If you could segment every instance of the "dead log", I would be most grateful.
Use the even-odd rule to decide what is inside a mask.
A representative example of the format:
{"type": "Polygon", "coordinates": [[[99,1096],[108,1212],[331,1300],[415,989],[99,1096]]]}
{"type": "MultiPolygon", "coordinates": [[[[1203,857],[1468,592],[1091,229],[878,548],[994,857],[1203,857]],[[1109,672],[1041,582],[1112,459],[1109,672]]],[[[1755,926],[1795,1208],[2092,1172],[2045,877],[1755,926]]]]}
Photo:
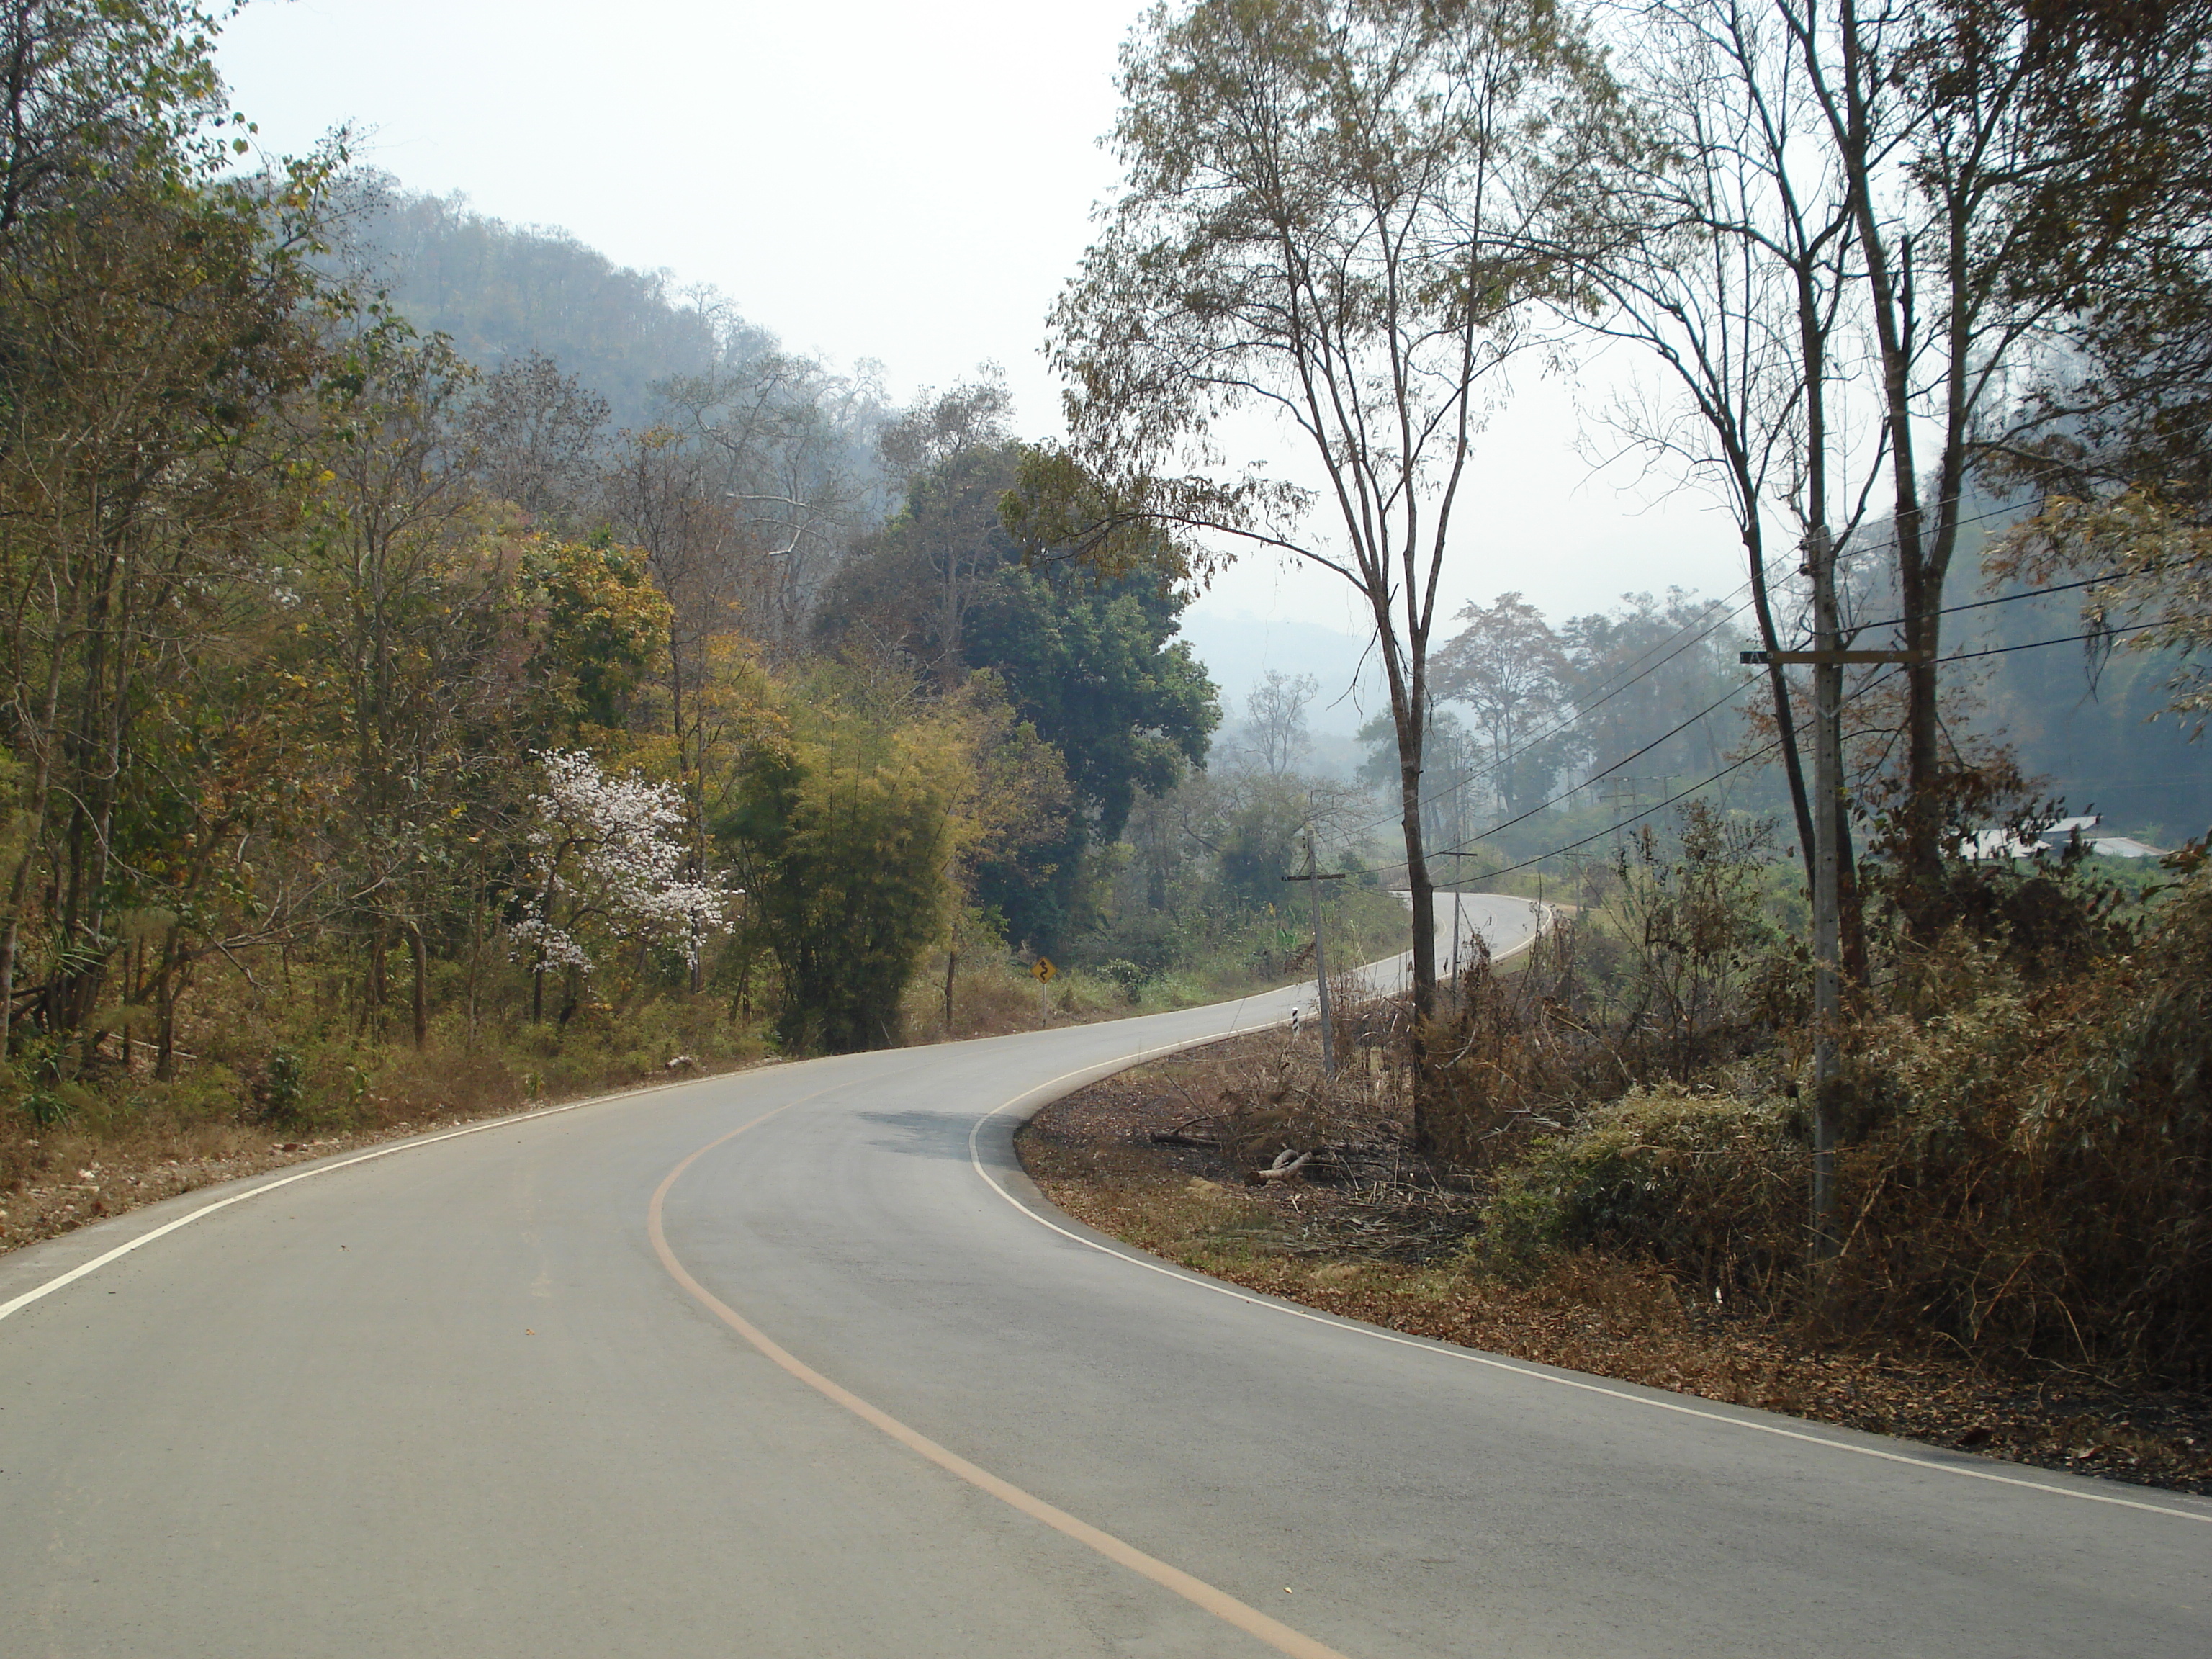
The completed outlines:
{"type": "Polygon", "coordinates": [[[1285,1148],[1278,1155],[1273,1164],[1267,1170],[1249,1172],[1247,1176],[1248,1184],[1256,1184],[1288,1180],[1297,1174],[1312,1158],[1313,1152],[1294,1153],[1293,1149],[1285,1148]]]}

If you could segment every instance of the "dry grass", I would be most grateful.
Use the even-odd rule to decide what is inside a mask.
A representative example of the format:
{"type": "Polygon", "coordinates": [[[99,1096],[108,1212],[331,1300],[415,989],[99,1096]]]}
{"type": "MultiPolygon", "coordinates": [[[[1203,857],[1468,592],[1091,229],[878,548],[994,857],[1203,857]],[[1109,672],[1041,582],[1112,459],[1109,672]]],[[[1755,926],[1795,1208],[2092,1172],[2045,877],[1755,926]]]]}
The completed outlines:
{"type": "MultiPolygon", "coordinates": [[[[602,1088],[581,1087],[544,1098],[514,1097],[496,1104],[480,1098],[466,1107],[435,1103],[408,1117],[390,1109],[352,1127],[284,1139],[287,1131],[231,1121],[149,1121],[129,1135],[93,1135],[67,1127],[9,1137],[0,1146],[0,1164],[13,1177],[0,1193],[0,1253],[185,1193],[416,1135],[542,1108],[564,1099],[618,1091],[620,1083],[602,1088]]],[[[763,1063],[757,1060],[682,1068],[678,1077],[712,1074],[763,1063]]],[[[624,1077],[630,1086],[653,1086],[624,1077]]]]}
{"type": "Polygon", "coordinates": [[[27,1084],[19,1064],[10,1109],[0,1110],[0,1251],[183,1192],[434,1129],[642,1084],[730,1069],[759,1056],[760,1043],[728,1025],[720,1004],[707,998],[667,999],[622,1012],[603,1004],[590,1005],[567,1025],[481,1023],[471,1032],[460,1010],[442,1011],[424,1048],[327,1020],[318,1024],[309,999],[263,999],[234,985],[203,993],[179,1026],[180,1049],[188,1057],[175,1081],[157,1080],[143,1044],[127,1054],[112,1041],[69,1084],[27,1084]]]}

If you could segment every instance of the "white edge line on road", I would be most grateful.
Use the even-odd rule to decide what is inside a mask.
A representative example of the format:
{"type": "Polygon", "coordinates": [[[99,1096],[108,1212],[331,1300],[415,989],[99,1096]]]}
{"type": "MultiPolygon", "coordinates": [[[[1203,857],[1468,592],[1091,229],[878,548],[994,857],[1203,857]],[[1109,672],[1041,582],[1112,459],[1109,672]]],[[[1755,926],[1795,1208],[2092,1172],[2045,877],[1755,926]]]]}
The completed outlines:
{"type": "Polygon", "coordinates": [[[790,1109],[852,1084],[836,1084],[782,1104],[706,1143],[678,1162],[657,1187],[648,1203],[646,1230],[657,1258],[679,1286],[784,1372],[932,1463],[1022,1513],[1176,1594],[1199,1608],[1294,1659],[1346,1659],[1346,1656],[1216,1587],[1066,1512],[953,1452],[813,1369],[761,1331],[702,1284],[676,1255],[666,1237],[664,1216],[665,1199],[680,1177],[705,1155],[790,1109]]]}
{"type": "Polygon", "coordinates": [[[973,1170],[998,1195],[1032,1221],[1073,1243],[1162,1276],[1251,1305],[1376,1340],[1505,1372],[1546,1383],[1833,1450],[1911,1467],[1935,1474],[1986,1481],[2057,1496],[2212,1524],[2212,1513],[2182,1509],[1968,1468],[1847,1442],[1610,1387],[1431,1340],[1415,1338],[1267,1297],[1109,1246],[1060,1225],[1023,1202],[998,1181],[980,1158],[980,1133],[991,1120],[1030,1103],[1037,1109],[1073,1089],[1161,1055],[1233,1034],[1230,1032],[1139,1052],[1126,1060],[1079,1068],[1003,1102],[975,1120],[968,1137],[973,1170]]]}
{"type": "Polygon", "coordinates": [[[507,1115],[427,1136],[413,1137],[336,1161],[319,1164],[210,1203],[137,1237],[1,1304],[0,1321],[155,1241],[223,1209],[302,1181],[406,1151],[603,1103],[690,1085],[708,1079],[688,1079],[507,1115]]]}
{"type": "MultiPolygon", "coordinates": [[[[525,1113],[514,1114],[435,1134],[410,1138],[362,1153],[305,1170],[208,1204],[139,1236],[0,1304],[1,1321],[145,1245],[225,1208],[299,1182],[414,1148],[485,1132],[494,1128],[565,1113],[615,1099],[627,1099],[709,1079],[689,1079],[605,1094],[525,1113]]],[[[1139,1064],[1148,1054],[1143,1054],[1123,1064],[1139,1064]]],[[[1165,1048],[1149,1054],[1169,1052],[1165,1048]]]]}

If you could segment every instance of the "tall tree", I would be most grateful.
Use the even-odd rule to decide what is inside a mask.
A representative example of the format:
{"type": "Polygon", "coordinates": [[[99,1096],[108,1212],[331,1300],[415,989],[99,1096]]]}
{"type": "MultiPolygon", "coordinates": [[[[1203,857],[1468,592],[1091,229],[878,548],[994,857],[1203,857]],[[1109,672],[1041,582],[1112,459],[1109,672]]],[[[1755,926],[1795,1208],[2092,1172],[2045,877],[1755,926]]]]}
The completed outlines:
{"type": "Polygon", "coordinates": [[[1457,702],[1470,710],[1486,752],[1488,773],[1499,803],[1511,814],[1530,811],[1547,793],[1561,758],[1558,745],[1543,742],[1570,711],[1567,662],[1561,643],[1538,609],[1516,592],[1504,593],[1487,608],[1470,602],[1456,618],[1467,624],[1437,654],[1436,684],[1438,696],[1457,702]]]}
{"type": "Polygon", "coordinates": [[[149,725],[192,675],[195,624],[221,631],[253,535],[285,518],[300,483],[275,418],[321,361],[310,324],[317,283],[304,262],[331,158],[314,158],[272,178],[229,179],[204,15],[183,5],[60,5],[11,7],[0,19],[15,119],[0,261],[0,580],[6,583],[5,738],[26,773],[0,938],[0,1049],[16,1017],[27,941],[40,953],[32,1012],[51,1031],[76,1032],[91,1019],[123,939],[112,925],[125,903],[144,908],[155,856],[141,860],[122,831],[163,821],[136,809],[152,782],[142,763],[149,725]]]}
{"type": "MultiPolygon", "coordinates": [[[[1595,333],[1643,347],[1662,377],[1656,395],[1624,397],[1601,416],[1613,431],[1725,502],[1744,550],[1759,641],[1768,651],[1767,690],[1807,870],[1816,863],[1814,806],[1805,777],[1789,672],[1775,656],[1797,641],[1799,578],[1813,590],[1816,610],[1832,604],[1837,573],[1881,457],[1880,448],[1854,457],[1839,437],[1837,381],[1842,346],[1861,314],[1847,302],[1856,280],[1854,199],[1846,172],[1826,142],[1815,82],[1784,13],[1731,0],[1660,0],[1630,12],[1638,39],[1627,77],[1659,144],[1644,166],[1624,173],[1620,227],[1591,271],[1604,301],[1585,321],[1595,333]]],[[[1819,680],[1832,742],[1840,670],[1819,680]]],[[[1838,836],[1848,820],[1837,800],[1822,806],[1838,836]]]]}
{"type": "Polygon", "coordinates": [[[477,476],[491,495],[514,504],[550,527],[564,531],[580,529],[592,501],[611,409],[605,398],[581,386],[576,374],[562,373],[555,359],[534,350],[484,375],[465,415],[469,450],[477,476]]]}
{"type": "Polygon", "coordinates": [[[1021,449],[1005,441],[946,452],[909,483],[905,510],[857,547],[825,597],[817,625],[820,637],[847,650],[899,650],[949,689],[980,671],[994,676],[1018,715],[1061,756],[1076,805],[1054,844],[1029,843],[1019,860],[984,867],[977,896],[1000,909],[1014,938],[1050,951],[1079,921],[1075,897],[1086,848],[1117,839],[1137,798],[1163,793],[1203,758],[1220,714],[1205,671],[1176,635],[1186,597],[1143,569],[1116,574],[1066,562],[1030,561],[999,519],[1000,499],[1017,480],[1021,449]]]}
{"type": "MultiPolygon", "coordinates": [[[[1838,0],[1832,11],[1781,5],[1819,115],[1819,138],[1838,170],[1850,208],[1858,271],[1853,305],[1875,344],[1871,369],[1892,491],[1893,548],[1906,663],[1902,811],[1897,839],[1907,919],[1923,932],[1940,925],[1948,760],[1939,705],[1945,591],[1968,516],[1968,479],[1976,468],[2017,455],[2049,412],[2017,397],[2019,383],[2040,358],[2066,349],[2109,273],[2146,274],[2201,233],[2201,219],[2175,244],[2176,216],[2151,205],[2181,181],[2201,180],[2202,159],[2148,112],[2170,114],[2174,73],[2198,88],[2179,104],[2201,112],[2202,38],[2141,27],[2124,9],[1923,0],[1873,6],[1838,0]]],[[[2202,188],[2182,192],[2201,208],[2202,188]]]]}
{"type": "Polygon", "coordinates": [[[1320,680],[1311,674],[1288,675],[1271,669],[1246,697],[1245,740],[1268,775],[1279,781],[1291,772],[1311,745],[1305,711],[1320,692],[1320,680]]]}
{"type": "MultiPolygon", "coordinates": [[[[1360,592],[1373,622],[1397,741],[1402,830],[1412,898],[1415,998],[1425,1012],[1436,986],[1433,904],[1420,814],[1431,628],[1462,485],[1497,372],[1522,339],[1527,302],[1559,292],[1559,267],[1529,247],[1571,240],[1577,178],[1610,144],[1611,85],[1571,16],[1552,4],[1512,0],[1441,4],[1304,0],[1202,0],[1185,9],[1155,9],[1123,56],[1123,110],[1113,136],[1127,173],[1124,189],[1054,317],[1054,358],[1070,380],[1071,454],[1040,459],[1030,479],[1042,501],[1073,473],[1097,487],[1096,535],[1135,522],[1218,534],[1236,546],[1282,551],[1340,576],[1360,592]],[[1311,489],[1204,466],[1249,410],[1286,429],[1316,483],[1311,489]]],[[[1039,508],[1030,531],[1047,540],[1068,521],[1039,508]]]]}
{"type": "Polygon", "coordinates": [[[966,611],[1005,566],[1005,544],[995,521],[997,502],[1008,485],[1006,462],[1012,400],[1002,380],[988,368],[982,378],[941,393],[926,391],[907,413],[886,428],[878,441],[881,463],[904,495],[902,508],[861,556],[871,566],[867,580],[848,586],[844,599],[870,608],[867,622],[882,638],[915,638],[911,624],[933,610],[928,626],[927,665],[944,686],[957,685],[968,672],[963,638],[966,611]],[[881,613],[885,603],[913,612],[903,618],[881,613]]]}

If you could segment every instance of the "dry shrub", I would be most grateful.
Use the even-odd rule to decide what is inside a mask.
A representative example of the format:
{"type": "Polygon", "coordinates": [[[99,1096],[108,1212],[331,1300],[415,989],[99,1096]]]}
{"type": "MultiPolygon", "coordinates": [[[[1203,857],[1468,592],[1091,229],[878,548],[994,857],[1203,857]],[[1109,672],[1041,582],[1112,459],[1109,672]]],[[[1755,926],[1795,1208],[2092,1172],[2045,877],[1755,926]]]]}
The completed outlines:
{"type": "Polygon", "coordinates": [[[1426,1060],[1422,1130],[1430,1152],[1467,1169],[1484,1170],[1511,1159],[1532,1134],[1563,1128],[1584,1105],[1665,1080],[1686,1084],[1755,1047],[1773,1045],[1777,1018],[1795,1005],[1804,969],[1769,917],[1771,824],[1692,802],[1680,811],[1671,845],[1648,828],[1629,836],[1591,891],[1603,902],[1550,923],[1529,951],[1501,974],[1480,950],[1440,1002],[1422,1037],[1426,1060]]]}
{"type": "Polygon", "coordinates": [[[1865,1322],[1926,1322],[1961,1343],[2200,1378],[2212,1373],[2212,881],[2200,872],[2179,892],[2142,945],[2081,981],[2024,986],[1991,951],[1955,937],[1936,951],[1924,982],[1972,977],[1979,994],[1916,1026],[1893,1018],[1863,1056],[1863,1068],[1889,1071],[1902,1105],[1850,1158],[1857,1216],[1838,1277],[1838,1312],[1865,1322]]]}
{"type": "MultiPolygon", "coordinates": [[[[478,1052],[404,1051],[388,1060],[374,1084],[378,1115],[386,1121],[424,1121],[439,1116],[504,1109],[521,1105],[526,1098],[525,1079],[499,1057],[478,1052]]],[[[654,1069],[665,1073],[665,1063],[654,1069]]]]}
{"type": "Polygon", "coordinates": [[[1486,1170],[1510,1160],[1532,1135],[1560,1129],[1577,1102],[1616,1095],[1635,1080],[1595,1013],[1587,971],[1591,935],[1578,924],[1564,920],[1546,929],[1527,954],[1501,973],[1480,945],[1420,1036],[1426,1052],[1422,1127],[1428,1152],[1441,1161],[1469,1171],[1486,1170]]]}
{"type": "Polygon", "coordinates": [[[1655,1264],[1686,1285],[1764,1314],[1808,1314],[1823,1328],[1911,1342],[1941,1341],[1981,1358],[2054,1359],[2191,1380],[2212,1374],[2212,872],[2191,879],[2137,950],[2080,979],[2023,980],[2003,945],[1956,927],[1911,965],[1918,1011],[1862,1014],[1844,1044],[1853,1138],[1838,1154],[1840,1258],[1819,1273],[1806,1268],[1808,1161],[1802,1112],[1795,1099],[1653,1084],[1583,1109],[1559,1132],[1526,1140],[1492,1175],[1479,1253],[1489,1263],[1528,1270],[1585,1249],[1655,1264]]]}
{"type": "Polygon", "coordinates": [[[1756,1102],[1665,1084],[1593,1107],[1568,1131],[1535,1141],[1521,1160],[1497,1172],[1484,1208],[1485,1230],[1475,1249],[1486,1266],[1522,1273],[1567,1254],[1591,1250],[1656,1263],[1679,1279],[1765,1308],[1777,1306],[1794,1284],[1803,1255],[1806,1219],[1805,1157],[1788,1103],[1756,1102]]]}
{"type": "Polygon", "coordinates": [[[1283,1156],[1329,1151],[1338,1153],[1370,1144],[1379,1132],[1376,1106],[1367,1091],[1364,1073],[1347,1064],[1332,1080],[1298,1046],[1285,1043],[1267,1070],[1255,1072],[1223,1064],[1195,1073],[1184,1087],[1187,1097],[1204,1111],[1203,1125],[1218,1141],[1224,1158],[1234,1170],[1247,1176],[1268,1168],[1283,1156]]]}
{"type": "Polygon", "coordinates": [[[947,1030],[945,1011],[945,957],[941,951],[924,957],[921,968],[908,981],[902,998],[903,1027],[911,1041],[924,1042],[999,1035],[1036,1028],[1041,1020],[1039,986],[1027,973],[994,951],[963,951],[953,975],[952,1024],[947,1030]]]}

